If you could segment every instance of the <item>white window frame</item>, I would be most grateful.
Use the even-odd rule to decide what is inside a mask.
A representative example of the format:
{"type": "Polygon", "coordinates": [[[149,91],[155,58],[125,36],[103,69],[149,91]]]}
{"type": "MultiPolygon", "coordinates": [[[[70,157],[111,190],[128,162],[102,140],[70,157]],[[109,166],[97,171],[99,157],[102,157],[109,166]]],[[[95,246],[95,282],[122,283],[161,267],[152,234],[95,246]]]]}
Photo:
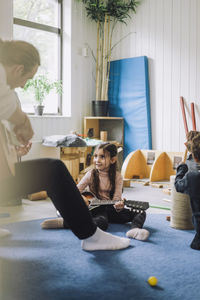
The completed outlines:
{"type": "MultiPolygon", "coordinates": [[[[54,0],[57,1],[59,6],[60,18],[59,22],[60,26],[59,27],[51,26],[36,22],[26,20],[14,17],[13,18],[13,25],[17,25],[29,28],[45,31],[58,34],[59,38],[59,48],[58,67],[58,72],[59,76],[58,80],[62,80],[63,68],[62,70],[63,60],[63,1],[61,0],[54,0]]],[[[58,113],[45,113],[45,115],[62,115],[63,111],[62,95],[58,95],[58,113]]],[[[32,113],[28,112],[29,115],[34,115],[34,113],[32,113]]]]}

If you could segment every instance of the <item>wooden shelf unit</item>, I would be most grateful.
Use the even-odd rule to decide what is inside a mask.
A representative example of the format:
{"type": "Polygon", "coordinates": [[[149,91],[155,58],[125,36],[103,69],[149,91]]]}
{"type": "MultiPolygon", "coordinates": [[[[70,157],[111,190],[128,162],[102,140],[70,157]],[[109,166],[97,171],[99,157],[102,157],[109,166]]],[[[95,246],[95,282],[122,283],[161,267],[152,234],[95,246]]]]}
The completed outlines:
{"type": "Polygon", "coordinates": [[[92,138],[100,139],[100,131],[107,131],[108,136],[107,139],[109,141],[117,141],[122,147],[124,143],[124,119],[121,117],[96,117],[86,116],[88,117],[84,117],[84,136],[86,137],[90,128],[93,128],[93,132],[94,134],[92,138]]]}
{"type": "Polygon", "coordinates": [[[67,166],[68,170],[76,183],[78,183],[78,178],[81,170],[85,168],[86,167],[85,163],[87,150],[87,147],[61,147],[60,154],[60,158],[64,163],[67,166]]]}

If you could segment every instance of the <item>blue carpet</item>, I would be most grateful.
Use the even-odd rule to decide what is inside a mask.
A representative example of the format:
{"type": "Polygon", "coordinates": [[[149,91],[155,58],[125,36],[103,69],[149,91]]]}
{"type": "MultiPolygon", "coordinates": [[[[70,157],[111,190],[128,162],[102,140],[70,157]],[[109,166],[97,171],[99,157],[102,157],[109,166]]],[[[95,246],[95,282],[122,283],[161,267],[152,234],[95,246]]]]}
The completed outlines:
{"type": "MultiPolygon", "coordinates": [[[[0,294],[0,300],[59,300],[63,299],[78,300],[91,300],[98,299],[102,300],[143,299],[149,300],[154,299],[171,299],[196,300],[200,298],[199,272],[200,268],[199,251],[192,250],[189,245],[194,235],[194,231],[184,231],[172,229],[166,220],[165,215],[147,214],[146,228],[150,230],[151,236],[147,242],[132,240],[129,249],[118,251],[107,251],[85,252],[81,250],[80,241],[68,230],[40,230],[40,220],[10,224],[5,227],[11,230],[13,236],[1,240],[0,245],[0,294]],[[147,278],[152,275],[158,277],[158,286],[150,287],[147,282],[147,278]]],[[[109,231],[122,237],[130,225],[110,225],[109,231]]]]}

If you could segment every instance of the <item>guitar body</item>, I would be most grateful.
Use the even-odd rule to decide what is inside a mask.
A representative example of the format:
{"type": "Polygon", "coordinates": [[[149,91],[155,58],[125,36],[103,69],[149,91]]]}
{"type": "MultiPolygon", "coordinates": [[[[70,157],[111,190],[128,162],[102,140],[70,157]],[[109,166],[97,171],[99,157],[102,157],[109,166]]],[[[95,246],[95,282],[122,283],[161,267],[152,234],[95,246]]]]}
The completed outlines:
{"type": "MultiPolygon", "coordinates": [[[[82,195],[86,197],[89,202],[89,210],[91,210],[103,205],[113,205],[120,200],[103,200],[97,199],[93,193],[89,192],[83,192],[82,195]]],[[[135,211],[140,212],[147,210],[149,207],[149,202],[140,201],[132,200],[124,200],[124,205],[135,211]]]]}
{"type": "Polygon", "coordinates": [[[8,128],[8,122],[2,121],[0,123],[0,181],[9,177],[15,174],[15,164],[17,161],[17,154],[15,149],[15,145],[13,145],[13,139],[11,131],[8,128]]]}

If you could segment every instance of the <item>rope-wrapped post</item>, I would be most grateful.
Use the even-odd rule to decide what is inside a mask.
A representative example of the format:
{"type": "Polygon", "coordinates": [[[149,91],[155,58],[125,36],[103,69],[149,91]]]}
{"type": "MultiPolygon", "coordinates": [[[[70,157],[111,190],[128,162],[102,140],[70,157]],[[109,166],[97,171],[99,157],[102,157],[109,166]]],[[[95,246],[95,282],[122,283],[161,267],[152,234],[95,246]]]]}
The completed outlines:
{"type": "Polygon", "coordinates": [[[186,230],[193,229],[194,227],[192,221],[192,212],[190,203],[190,199],[189,195],[177,192],[176,191],[174,184],[175,179],[175,175],[171,176],[170,177],[170,181],[172,188],[171,199],[172,203],[171,208],[171,218],[170,225],[172,228],[186,230]]]}
{"type": "MultiPolygon", "coordinates": [[[[177,192],[174,185],[175,179],[175,175],[171,176],[170,177],[170,181],[172,190],[171,197],[172,204],[171,207],[171,217],[170,226],[177,229],[182,229],[186,230],[195,228],[194,227],[192,221],[192,212],[190,203],[190,199],[189,195],[177,192]]],[[[182,114],[185,131],[186,137],[187,137],[188,132],[188,128],[185,110],[184,101],[183,97],[181,95],[180,99],[180,103],[182,114]]],[[[193,122],[193,127],[195,124],[194,115],[194,105],[191,105],[192,114],[193,122]]],[[[186,147],[186,149],[184,155],[183,162],[185,163],[187,156],[188,151],[186,147]]]]}

